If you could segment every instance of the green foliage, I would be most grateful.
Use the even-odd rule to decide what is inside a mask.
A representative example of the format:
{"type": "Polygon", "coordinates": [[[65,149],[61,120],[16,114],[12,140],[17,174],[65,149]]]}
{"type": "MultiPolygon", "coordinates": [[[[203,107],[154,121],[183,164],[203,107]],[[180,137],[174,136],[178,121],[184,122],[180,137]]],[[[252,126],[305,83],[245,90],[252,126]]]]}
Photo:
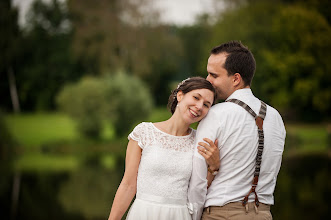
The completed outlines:
{"type": "MultiPolygon", "coordinates": [[[[279,12],[278,19],[274,21],[273,26],[274,40],[278,46],[277,50],[270,51],[266,57],[266,63],[274,66],[274,71],[283,81],[280,82],[280,90],[283,90],[290,94],[289,101],[287,108],[292,107],[292,103],[296,103],[295,109],[305,109],[321,113],[326,113],[331,110],[331,105],[327,100],[331,100],[331,90],[330,86],[331,80],[329,73],[331,69],[329,62],[331,58],[330,52],[331,48],[331,27],[323,17],[314,11],[298,7],[285,7],[279,12]],[[282,55],[282,62],[276,66],[274,61],[282,55]]],[[[274,103],[280,102],[278,97],[274,103]]],[[[278,96],[277,91],[274,95],[278,96]]]]}
{"type": "Polygon", "coordinates": [[[152,97],[142,82],[137,78],[120,72],[115,75],[111,76],[107,79],[108,89],[107,93],[108,97],[108,102],[106,102],[110,104],[110,118],[113,125],[118,135],[124,135],[132,129],[132,126],[143,120],[146,120],[153,109],[153,104],[152,97]]]}
{"type": "Polygon", "coordinates": [[[171,80],[175,77],[181,80],[187,77],[180,77],[182,73],[181,65],[182,61],[185,57],[183,53],[183,44],[177,33],[177,29],[171,26],[167,26],[159,23],[156,15],[157,11],[152,6],[152,1],[148,0],[139,2],[128,0],[100,0],[96,2],[93,0],[70,0],[67,7],[72,15],[71,23],[73,27],[73,49],[74,55],[84,66],[84,72],[91,73],[100,76],[106,73],[111,74],[115,74],[118,69],[122,70],[138,77],[144,81],[149,89],[153,92],[154,96],[152,97],[157,105],[163,105],[169,94],[168,85],[171,80]]]}
{"type": "Polygon", "coordinates": [[[298,4],[292,5],[275,4],[271,2],[255,1],[252,3],[230,10],[223,14],[218,23],[215,25],[213,38],[209,44],[213,46],[234,39],[241,40],[244,44],[249,46],[255,56],[257,64],[257,69],[252,86],[254,93],[260,98],[280,110],[285,117],[295,119],[300,119],[308,121],[313,120],[320,120],[327,116],[327,112],[331,112],[331,104],[327,100],[331,100],[331,87],[330,89],[331,78],[329,74],[331,67],[329,60],[331,59],[331,27],[323,16],[315,10],[307,9],[298,4]]]}
{"type": "Polygon", "coordinates": [[[102,127],[102,123],[103,119],[108,117],[110,111],[110,107],[109,103],[107,99],[107,86],[105,82],[101,79],[87,77],[78,82],[78,83],[65,86],[58,95],[57,100],[60,109],[69,114],[73,118],[77,121],[78,129],[80,132],[88,137],[97,138],[99,137],[102,127]]]}
{"type": "Polygon", "coordinates": [[[0,3],[0,33],[1,31],[0,44],[1,51],[0,58],[1,62],[0,63],[0,71],[3,71],[12,66],[17,55],[18,47],[18,41],[20,37],[20,33],[19,28],[17,22],[18,18],[18,14],[17,9],[13,8],[10,0],[2,0],[0,3]]]}
{"type": "Polygon", "coordinates": [[[1,108],[6,109],[12,109],[12,103],[10,97],[10,87],[8,81],[9,70],[14,74],[16,73],[16,65],[20,50],[21,42],[21,32],[18,25],[18,13],[17,9],[13,8],[11,0],[2,0],[0,3],[0,52],[0,92],[1,96],[0,103],[1,108]]]}
{"type": "Polygon", "coordinates": [[[70,23],[68,19],[68,12],[65,10],[64,3],[58,0],[53,0],[48,3],[40,0],[33,3],[32,8],[28,15],[27,24],[24,28],[24,33],[20,50],[20,56],[17,62],[16,69],[16,74],[18,93],[23,111],[40,110],[49,110],[55,108],[55,97],[61,87],[65,84],[78,79],[85,72],[80,69],[80,64],[74,58],[71,53],[71,31],[70,23]]]}
{"type": "Polygon", "coordinates": [[[79,131],[88,137],[94,138],[98,138],[103,128],[103,121],[109,121],[113,125],[115,130],[118,135],[124,135],[131,129],[133,125],[142,120],[147,118],[152,109],[152,98],[142,83],[138,78],[129,76],[123,73],[119,73],[115,75],[103,78],[84,78],[76,84],[67,85],[59,94],[57,99],[60,109],[67,113],[77,121],[79,131]]]}
{"type": "Polygon", "coordinates": [[[212,26],[208,22],[208,15],[201,15],[198,20],[197,24],[193,26],[186,26],[179,28],[178,33],[179,37],[181,38],[184,49],[184,55],[181,61],[181,67],[180,76],[178,73],[177,77],[178,80],[182,80],[190,76],[195,75],[199,75],[206,78],[206,65],[209,52],[204,46],[209,40],[212,29],[212,26]]]}

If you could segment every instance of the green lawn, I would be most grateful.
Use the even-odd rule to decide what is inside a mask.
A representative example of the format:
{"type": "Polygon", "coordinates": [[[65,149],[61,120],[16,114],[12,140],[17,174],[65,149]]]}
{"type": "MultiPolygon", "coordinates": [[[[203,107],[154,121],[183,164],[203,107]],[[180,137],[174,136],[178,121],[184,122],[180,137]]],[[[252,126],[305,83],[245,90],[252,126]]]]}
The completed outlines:
{"type": "Polygon", "coordinates": [[[19,142],[20,145],[27,147],[36,147],[50,141],[56,141],[60,139],[67,140],[73,140],[79,138],[79,135],[75,128],[73,121],[68,117],[64,115],[56,113],[38,113],[34,114],[7,115],[5,118],[6,123],[9,129],[15,140],[19,142]]]}
{"type": "MultiPolygon", "coordinates": [[[[18,141],[21,146],[28,147],[37,147],[49,142],[66,141],[73,141],[81,138],[77,130],[76,130],[74,121],[69,117],[63,114],[57,113],[36,113],[32,114],[22,114],[18,115],[10,114],[5,116],[5,121],[11,133],[16,141],[18,141]]],[[[147,121],[153,121],[153,122],[165,120],[171,116],[170,112],[169,112],[164,108],[156,108],[147,121]]],[[[105,124],[105,128],[101,135],[103,139],[110,139],[114,137],[114,129],[109,125],[105,124]]]]}
{"type": "MultiPolygon", "coordinates": [[[[118,141],[112,141],[114,137],[114,130],[111,125],[105,123],[105,127],[101,135],[103,140],[98,144],[82,138],[76,129],[74,121],[69,117],[63,114],[57,113],[35,113],[33,114],[9,114],[5,116],[5,121],[11,134],[21,149],[14,162],[14,168],[23,171],[49,171],[51,172],[75,170],[80,164],[84,155],[91,152],[103,150],[105,152],[100,159],[101,164],[106,168],[111,169],[115,168],[115,161],[114,157],[110,151],[114,148],[117,154],[125,144],[119,144],[118,141]],[[55,152],[52,150],[55,146],[56,148],[55,152]]],[[[167,119],[171,114],[165,110],[167,109],[156,109],[147,121],[159,121],[167,119]]]]}
{"type": "Polygon", "coordinates": [[[327,125],[325,124],[288,124],[286,126],[287,136],[286,141],[288,141],[285,146],[289,148],[289,151],[314,152],[326,151],[330,146],[330,134],[328,134],[327,125]]]}
{"type": "MultiPolygon", "coordinates": [[[[102,136],[104,141],[98,144],[82,139],[76,129],[73,120],[63,114],[55,113],[37,113],[33,114],[7,115],[5,120],[10,132],[18,143],[23,151],[21,155],[16,158],[15,167],[21,170],[49,170],[53,171],[62,170],[71,170],[76,168],[81,161],[74,153],[79,154],[93,152],[93,150],[100,151],[104,151],[103,157],[100,162],[106,167],[111,168],[115,166],[112,154],[112,150],[124,149],[125,145],[123,141],[119,144],[114,136],[113,129],[109,126],[105,127],[102,136]],[[56,146],[56,151],[51,150],[56,146]],[[92,144],[92,147],[87,147],[92,144]]],[[[286,123],[287,134],[285,148],[285,155],[293,153],[321,152],[327,152],[330,146],[330,135],[328,133],[326,124],[294,124],[286,123]]],[[[172,115],[164,108],[159,108],[154,111],[147,121],[155,122],[165,120],[172,115]]]]}
{"type": "MultiPolygon", "coordinates": [[[[11,114],[6,116],[5,119],[7,125],[15,140],[19,142],[21,146],[30,148],[33,147],[39,147],[50,142],[67,141],[73,141],[78,140],[81,138],[75,127],[74,121],[65,115],[57,113],[37,113],[33,114],[25,114],[15,115],[11,114]]],[[[287,143],[294,146],[287,146],[292,149],[308,151],[306,150],[327,150],[329,143],[327,125],[323,124],[296,124],[286,123],[287,139],[287,143]]],[[[153,122],[165,120],[172,115],[164,108],[156,108],[147,121],[151,121],[153,122]]],[[[114,134],[113,130],[110,126],[106,126],[102,134],[103,139],[107,139],[112,138],[114,134]]]]}
{"type": "MultiPolygon", "coordinates": [[[[16,141],[22,146],[31,148],[32,147],[39,147],[44,144],[51,142],[64,141],[72,141],[80,139],[81,137],[77,130],[76,130],[74,121],[69,117],[63,114],[57,113],[37,113],[33,114],[24,114],[16,115],[10,114],[5,117],[5,121],[11,133],[16,141]]],[[[102,138],[107,139],[111,138],[115,134],[111,126],[106,126],[102,133],[102,138]]]]}

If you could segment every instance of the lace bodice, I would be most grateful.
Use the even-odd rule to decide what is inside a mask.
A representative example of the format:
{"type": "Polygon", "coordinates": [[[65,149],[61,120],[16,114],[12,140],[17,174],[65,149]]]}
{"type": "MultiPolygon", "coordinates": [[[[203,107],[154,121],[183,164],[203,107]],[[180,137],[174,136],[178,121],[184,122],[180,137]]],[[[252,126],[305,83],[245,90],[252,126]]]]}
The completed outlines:
{"type": "Polygon", "coordinates": [[[187,191],[192,169],[192,159],[194,148],[195,130],[192,129],[191,134],[184,136],[174,136],[166,133],[158,129],[151,123],[143,122],[135,127],[133,131],[129,134],[129,138],[135,140],[142,149],[142,155],[138,171],[137,184],[137,193],[142,193],[166,198],[179,199],[187,199],[187,191]]]}

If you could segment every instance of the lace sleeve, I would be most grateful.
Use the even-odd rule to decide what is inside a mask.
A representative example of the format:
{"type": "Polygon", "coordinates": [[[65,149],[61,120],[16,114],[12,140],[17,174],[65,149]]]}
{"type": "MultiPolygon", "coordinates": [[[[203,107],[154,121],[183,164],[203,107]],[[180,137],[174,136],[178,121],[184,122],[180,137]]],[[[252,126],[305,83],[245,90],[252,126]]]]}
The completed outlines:
{"type": "Polygon", "coordinates": [[[138,142],[139,147],[143,149],[146,144],[146,140],[148,133],[147,135],[146,128],[147,124],[143,122],[143,123],[138,124],[128,136],[129,141],[131,139],[138,142]]]}

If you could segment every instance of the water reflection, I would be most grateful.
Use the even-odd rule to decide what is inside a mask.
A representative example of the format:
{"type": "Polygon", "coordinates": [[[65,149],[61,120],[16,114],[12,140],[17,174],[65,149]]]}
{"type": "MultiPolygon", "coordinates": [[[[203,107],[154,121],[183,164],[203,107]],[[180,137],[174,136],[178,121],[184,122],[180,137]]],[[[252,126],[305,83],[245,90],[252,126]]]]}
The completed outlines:
{"type": "MultiPolygon", "coordinates": [[[[69,172],[30,172],[26,171],[21,174],[21,184],[16,219],[53,220],[57,219],[66,220],[103,220],[108,217],[114,196],[123,174],[124,168],[124,158],[119,156],[116,160],[115,169],[106,168],[99,162],[101,157],[95,157],[89,160],[76,170],[69,172]]],[[[272,208],[274,219],[292,220],[297,219],[303,220],[307,219],[327,219],[328,208],[330,203],[328,199],[331,193],[330,175],[328,167],[330,166],[330,158],[328,154],[311,154],[286,156],[283,161],[275,192],[275,204],[272,208]]],[[[1,219],[10,219],[12,183],[13,179],[13,173],[2,171],[1,170],[0,193],[0,205],[1,219]]]]}

